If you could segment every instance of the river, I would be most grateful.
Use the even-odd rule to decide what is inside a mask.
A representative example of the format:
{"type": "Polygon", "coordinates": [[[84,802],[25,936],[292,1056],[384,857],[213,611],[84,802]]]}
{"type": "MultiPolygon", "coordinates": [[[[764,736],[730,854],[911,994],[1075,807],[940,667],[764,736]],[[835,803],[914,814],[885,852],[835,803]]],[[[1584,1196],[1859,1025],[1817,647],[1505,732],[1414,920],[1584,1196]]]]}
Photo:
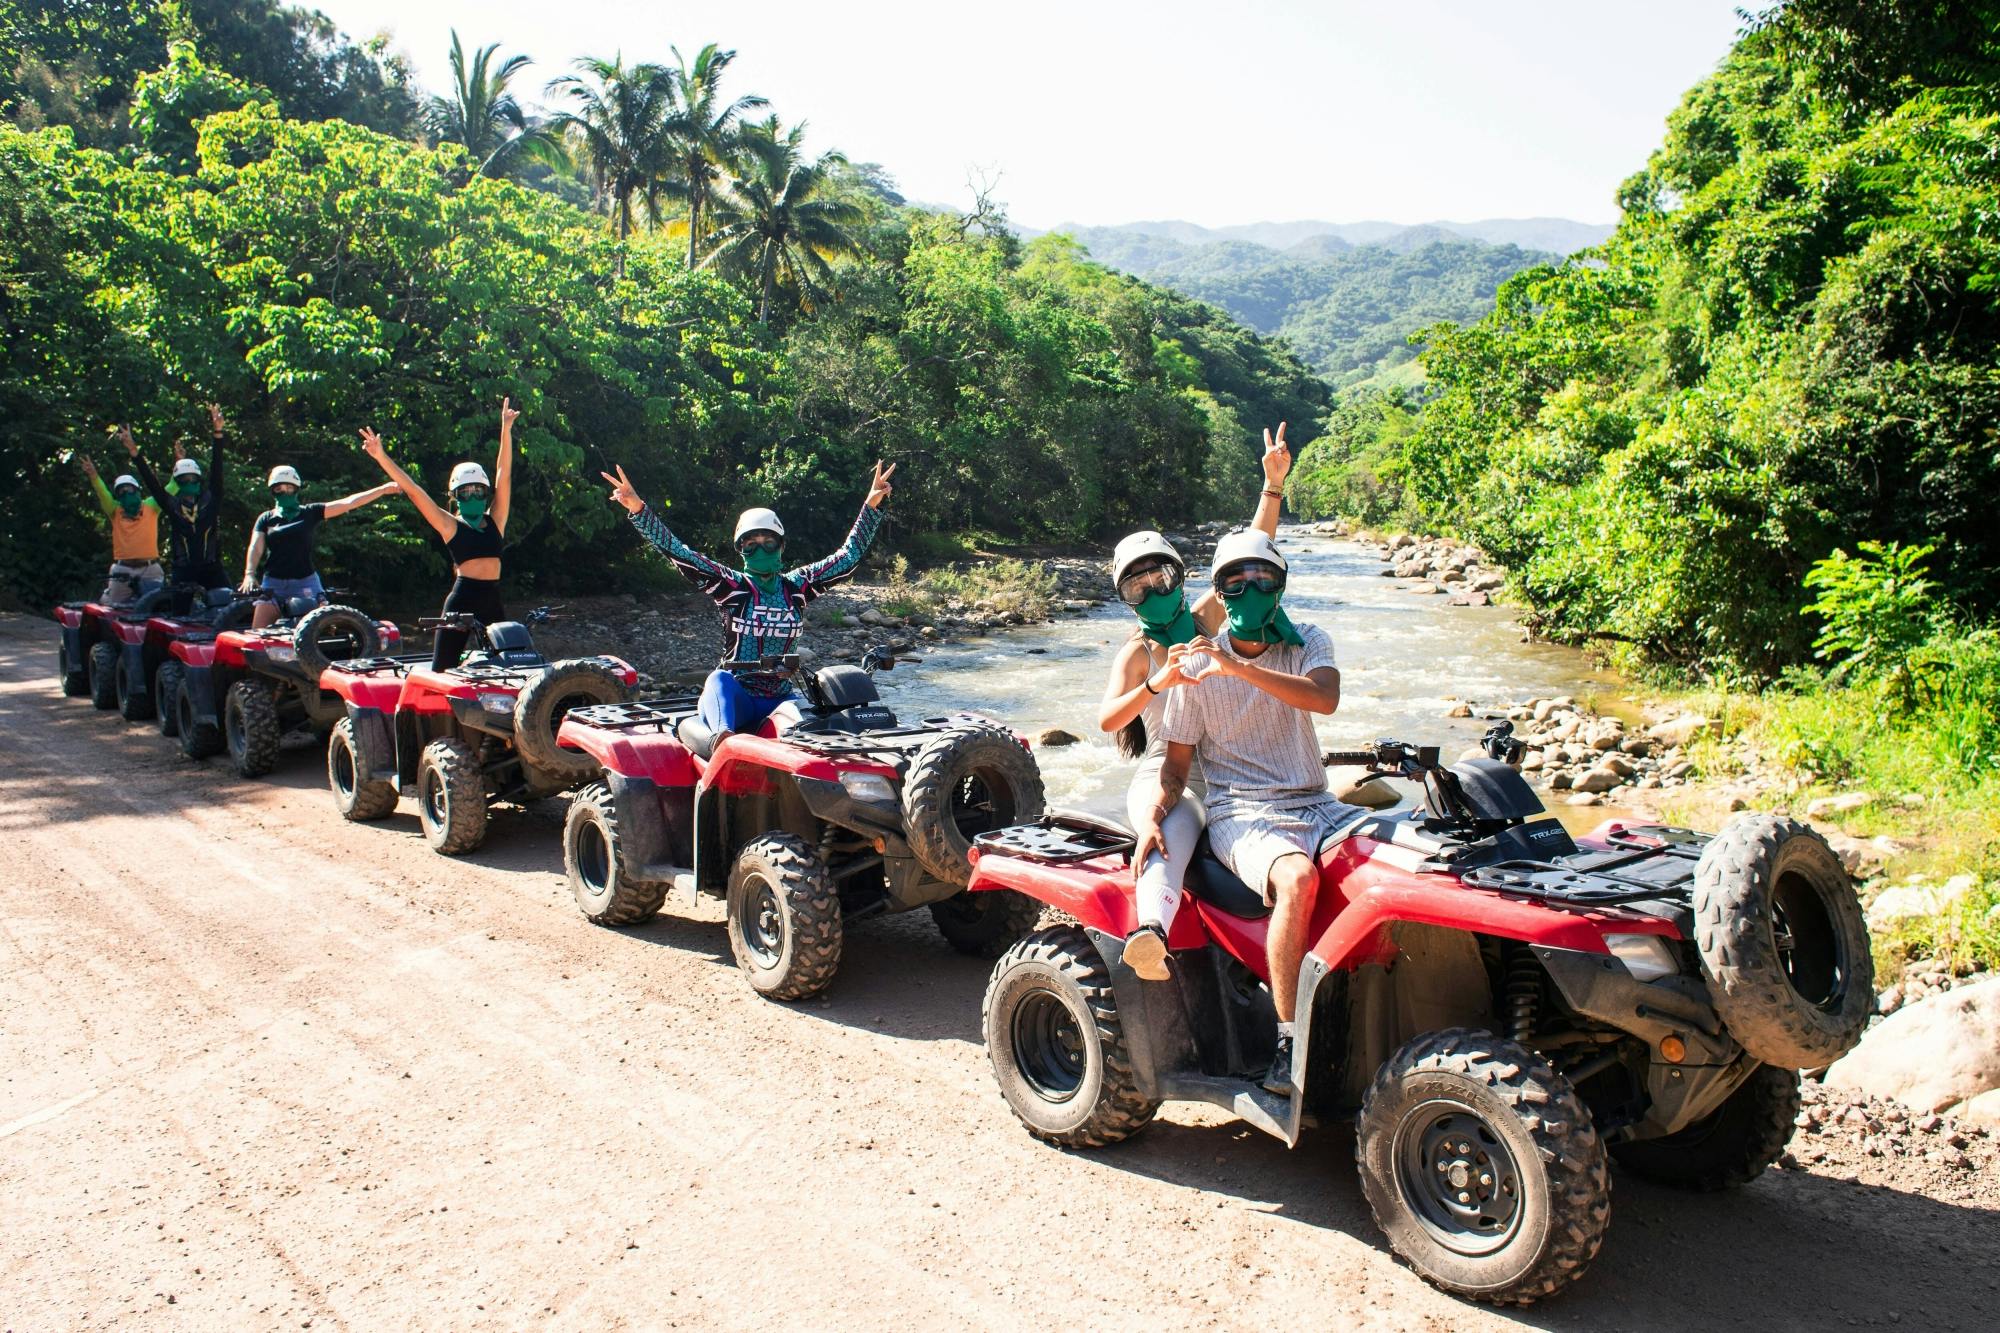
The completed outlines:
{"type": "MultiPolygon", "coordinates": [[[[1473,744],[1491,723],[1481,712],[1538,696],[1601,694],[1626,688],[1576,650],[1525,641],[1513,611],[1504,607],[1449,607],[1444,596],[1405,592],[1406,580],[1386,578],[1375,548],[1288,526],[1278,538],[1290,565],[1285,604],[1293,620],[1315,623],[1332,635],[1342,675],[1342,702],[1336,714],[1315,721],[1324,748],[1350,748],[1383,737],[1441,745],[1448,757],[1473,744]],[[1470,702],[1476,715],[1466,720],[1446,717],[1455,699],[1470,702]]],[[[1121,759],[1094,721],[1112,655],[1134,624],[1130,612],[1114,601],[1083,616],[925,650],[923,662],[877,676],[885,698],[900,717],[913,718],[963,709],[987,713],[1028,734],[1060,727],[1085,739],[1075,746],[1037,748],[1051,804],[1120,814],[1134,763],[1121,759]]],[[[1595,825],[1608,811],[1557,809],[1579,826],[1595,825]]]]}

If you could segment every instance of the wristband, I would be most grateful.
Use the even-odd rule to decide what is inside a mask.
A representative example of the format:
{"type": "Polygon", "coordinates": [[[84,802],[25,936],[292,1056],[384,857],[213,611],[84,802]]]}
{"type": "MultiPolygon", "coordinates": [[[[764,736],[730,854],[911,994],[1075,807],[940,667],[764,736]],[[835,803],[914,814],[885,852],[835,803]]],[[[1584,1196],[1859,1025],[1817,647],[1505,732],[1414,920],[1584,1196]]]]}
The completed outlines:
{"type": "Polygon", "coordinates": [[[1142,683],[1149,694],[1156,696],[1160,692],[1151,685],[1151,672],[1143,679],[1142,683]]]}
{"type": "Polygon", "coordinates": [[[1283,499],[1283,492],[1279,490],[1263,489],[1260,493],[1263,496],[1283,499]]]}

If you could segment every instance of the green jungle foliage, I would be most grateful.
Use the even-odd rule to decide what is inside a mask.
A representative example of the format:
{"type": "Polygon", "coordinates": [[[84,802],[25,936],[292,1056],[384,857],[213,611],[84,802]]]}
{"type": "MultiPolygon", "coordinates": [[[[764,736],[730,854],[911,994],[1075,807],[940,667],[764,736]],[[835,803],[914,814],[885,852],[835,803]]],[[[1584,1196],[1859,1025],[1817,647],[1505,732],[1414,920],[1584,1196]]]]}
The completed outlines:
{"type": "MultiPolygon", "coordinates": [[[[1256,490],[1256,427],[1285,418],[1303,443],[1326,408],[1328,390],[1290,355],[1205,306],[1094,265],[1059,241],[1022,246],[994,217],[955,218],[904,208],[878,167],[798,157],[795,138],[773,124],[750,125],[753,189],[736,189],[735,161],[709,201],[716,221],[691,269],[686,215],[662,205],[657,224],[617,238],[582,148],[584,194],[599,212],[491,175],[460,143],[425,147],[344,121],[288,118],[242,77],[178,42],[160,68],[135,75],[126,136],[113,151],[82,146],[71,126],[0,134],[0,588],[18,606],[96,592],[109,551],[100,516],[71,454],[87,451],[108,477],[126,465],[106,428],[127,421],[159,468],[179,436],[205,449],[204,402],[218,401],[231,423],[224,541],[240,552],[272,464],[297,465],[312,499],[336,498],[381,480],[356,443],[359,426],[379,428],[394,455],[438,493],[456,460],[492,461],[502,396],[521,409],[508,579],[570,591],[646,586],[666,567],[641,555],[596,474],[618,461],[690,541],[724,544],[737,509],[770,502],[785,511],[800,554],[839,542],[877,456],[899,464],[889,534],[977,529],[1006,541],[1073,539],[1246,511],[1256,490]]],[[[423,600],[449,578],[444,552],[403,501],[390,498],[328,525],[320,536],[321,569],[360,596],[423,600]]]]}
{"type": "Polygon", "coordinates": [[[1437,326],[1423,335],[1428,397],[1410,433],[1384,445],[1398,418],[1342,447],[1340,462],[1383,472],[1385,447],[1399,462],[1404,505],[1423,523],[1474,537],[1512,570],[1513,587],[1546,630],[1561,637],[1629,642],[1645,657],[1693,669],[1769,675],[1809,658],[1821,621],[1800,614],[1814,562],[1864,542],[1933,546],[1936,592],[1972,621],[1990,619],[2000,587],[2000,529],[1992,519],[2000,466],[2000,5],[1970,0],[1890,0],[1864,8],[1834,0],[1793,0],[1756,18],[1716,73],[1692,89],[1670,119],[1665,143],[1621,190],[1622,224],[1604,245],[1561,264],[1528,269],[1501,286],[1495,311],[1470,327],[1437,326]]]}

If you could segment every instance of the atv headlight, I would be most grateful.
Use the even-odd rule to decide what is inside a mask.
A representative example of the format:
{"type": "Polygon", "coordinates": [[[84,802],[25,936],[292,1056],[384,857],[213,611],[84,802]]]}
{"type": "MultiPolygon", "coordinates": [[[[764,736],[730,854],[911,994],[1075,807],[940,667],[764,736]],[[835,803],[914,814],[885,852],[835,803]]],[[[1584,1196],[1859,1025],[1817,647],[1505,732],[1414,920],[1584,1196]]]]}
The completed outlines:
{"type": "Polygon", "coordinates": [[[272,646],[266,650],[267,660],[276,663],[287,663],[295,661],[297,656],[296,649],[290,646],[272,646]]]}
{"type": "Polygon", "coordinates": [[[889,804],[894,804],[897,798],[893,784],[883,776],[871,773],[850,772],[841,774],[840,783],[849,796],[856,800],[889,804]]]}
{"type": "Polygon", "coordinates": [[[1645,981],[1677,974],[1680,970],[1676,957],[1668,942],[1660,936],[1648,934],[1607,934],[1603,938],[1609,952],[1620,959],[1636,980],[1645,981]]]}
{"type": "Polygon", "coordinates": [[[477,696],[480,706],[486,711],[497,714],[510,714],[514,708],[517,697],[511,694],[510,693],[482,693],[477,696]]]}

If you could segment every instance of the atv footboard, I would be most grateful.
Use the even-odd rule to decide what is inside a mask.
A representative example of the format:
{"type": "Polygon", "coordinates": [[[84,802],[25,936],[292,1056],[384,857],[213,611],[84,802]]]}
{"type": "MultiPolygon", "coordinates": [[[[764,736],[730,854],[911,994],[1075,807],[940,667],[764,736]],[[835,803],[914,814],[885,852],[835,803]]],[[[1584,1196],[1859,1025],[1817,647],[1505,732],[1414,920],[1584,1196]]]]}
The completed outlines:
{"type": "Polygon", "coordinates": [[[672,883],[678,873],[694,865],[693,790],[685,785],[662,787],[649,778],[606,771],[604,781],[613,798],[620,838],[625,842],[627,860],[640,867],[636,877],[646,880],[672,883]]]}

